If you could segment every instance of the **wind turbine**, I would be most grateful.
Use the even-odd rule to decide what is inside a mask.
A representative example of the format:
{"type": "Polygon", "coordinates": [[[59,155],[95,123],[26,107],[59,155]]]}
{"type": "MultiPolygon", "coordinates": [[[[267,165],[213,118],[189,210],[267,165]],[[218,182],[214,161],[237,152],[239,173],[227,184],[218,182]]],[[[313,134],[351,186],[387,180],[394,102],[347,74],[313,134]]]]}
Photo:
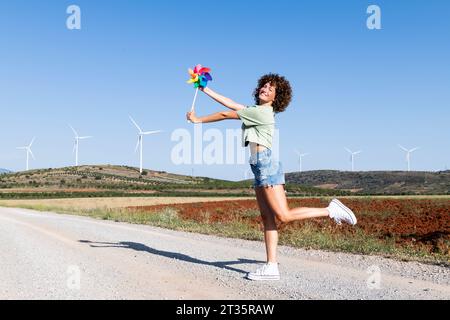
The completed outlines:
{"type": "Polygon", "coordinates": [[[31,142],[28,146],[22,147],[17,147],[17,149],[26,150],[26,171],[30,170],[29,169],[29,155],[31,155],[34,160],[35,158],[31,150],[31,147],[33,143],[35,140],[34,136],[31,142]]]}
{"type": "Polygon", "coordinates": [[[302,158],[310,154],[308,153],[301,154],[300,151],[296,150],[293,151],[299,156],[299,163],[300,171],[298,172],[302,172],[302,158]]]}
{"type": "Polygon", "coordinates": [[[354,171],[354,156],[361,153],[363,151],[352,152],[350,149],[346,148],[345,149],[346,151],[350,153],[351,157],[351,159],[350,157],[352,171],[354,171]]]}
{"type": "Polygon", "coordinates": [[[86,136],[80,137],[74,128],[70,125],[69,126],[72,130],[75,135],[75,142],[73,152],[75,152],[75,166],[78,166],[78,162],[79,146],[79,141],[87,139],[92,138],[92,136],[86,136]]]}
{"type": "Polygon", "coordinates": [[[410,170],[410,154],[415,151],[419,149],[421,147],[416,147],[412,149],[409,150],[404,147],[400,145],[398,145],[400,148],[406,152],[406,157],[407,165],[408,173],[410,170]]]}
{"type": "Polygon", "coordinates": [[[150,131],[144,132],[130,115],[129,117],[132,122],[136,127],[139,131],[138,136],[138,140],[135,151],[136,153],[138,149],[140,146],[140,172],[142,175],[143,169],[143,139],[144,135],[149,135],[159,133],[163,131],[159,130],[155,131],[150,131]]]}

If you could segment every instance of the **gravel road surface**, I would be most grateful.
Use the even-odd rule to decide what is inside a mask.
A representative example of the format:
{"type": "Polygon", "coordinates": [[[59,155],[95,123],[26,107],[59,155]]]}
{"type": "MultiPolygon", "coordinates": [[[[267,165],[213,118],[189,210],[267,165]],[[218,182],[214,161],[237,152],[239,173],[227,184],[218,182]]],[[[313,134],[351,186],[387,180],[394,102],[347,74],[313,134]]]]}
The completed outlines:
{"type": "Polygon", "coordinates": [[[411,262],[404,262],[372,256],[367,256],[280,247],[280,261],[281,280],[276,282],[252,282],[244,279],[247,272],[255,269],[265,258],[264,244],[260,242],[231,239],[172,231],[148,226],[97,220],[90,218],[38,212],[30,210],[0,207],[0,299],[217,299],[431,299],[450,299],[450,268],[411,262]]]}

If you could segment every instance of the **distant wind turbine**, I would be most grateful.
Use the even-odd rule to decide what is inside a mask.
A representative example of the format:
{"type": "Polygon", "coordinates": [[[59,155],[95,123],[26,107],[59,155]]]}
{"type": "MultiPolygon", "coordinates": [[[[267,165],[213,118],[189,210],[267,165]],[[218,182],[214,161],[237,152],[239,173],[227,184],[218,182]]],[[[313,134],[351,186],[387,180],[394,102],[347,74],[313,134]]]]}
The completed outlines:
{"type": "Polygon", "coordinates": [[[69,126],[72,130],[75,136],[75,142],[73,150],[74,153],[75,151],[75,166],[78,166],[79,145],[79,141],[82,140],[93,138],[92,136],[84,136],[80,137],[74,128],[70,125],[69,126]]]}
{"type": "Polygon", "coordinates": [[[135,151],[136,153],[139,147],[140,149],[140,172],[142,175],[143,169],[143,139],[144,135],[149,135],[159,133],[163,131],[159,130],[155,131],[150,131],[144,132],[130,115],[129,117],[130,119],[134,125],[135,125],[139,132],[138,135],[138,140],[135,151]]]}
{"type": "Polygon", "coordinates": [[[412,149],[409,150],[404,147],[400,145],[398,145],[402,150],[406,152],[406,156],[407,166],[408,173],[410,170],[410,157],[411,153],[419,149],[420,149],[420,147],[416,147],[412,149]]]}
{"type": "Polygon", "coordinates": [[[302,158],[308,155],[309,155],[309,153],[305,153],[303,154],[299,151],[298,150],[294,150],[294,152],[298,155],[299,159],[299,167],[300,171],[298,172],[302,172],[302,158]]]}
{"type": "Polygon", "coordinates": [[[34,160],[35,158],[32,152],[31,147],[35,140],[34,136],[31,142],[28,146],[22,147],[17,147],[17,149],[26,150],[26,171],[30,170],[29,169],[29,155],[31,155],[34,160]]]}
{"type": "Polygon", "coordinates": [[[350,152],[351,158],[350,157],[351,165],[351,170],[354,171],[354,156],[363,152],[361,151],[352,152],[350,149],[346,148],[345,149],[349,154],[350,152]]]}

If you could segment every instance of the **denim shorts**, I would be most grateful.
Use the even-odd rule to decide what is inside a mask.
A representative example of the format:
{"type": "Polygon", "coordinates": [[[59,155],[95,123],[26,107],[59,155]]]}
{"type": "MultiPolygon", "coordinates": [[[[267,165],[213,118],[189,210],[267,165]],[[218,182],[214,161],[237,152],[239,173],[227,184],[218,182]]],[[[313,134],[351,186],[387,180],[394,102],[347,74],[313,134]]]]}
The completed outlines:
{"type": "Polygon", "coordinates": [[[266,149],[266,150],[256,153],[250,157],[250,163],[251,169],[255,177],[254,187],[265,187],[277,185],[285,185],[285,178],[282,167],[281,163],[278,161],[273,161],[272,157],[272,153],[270,149],[266,149]]]}

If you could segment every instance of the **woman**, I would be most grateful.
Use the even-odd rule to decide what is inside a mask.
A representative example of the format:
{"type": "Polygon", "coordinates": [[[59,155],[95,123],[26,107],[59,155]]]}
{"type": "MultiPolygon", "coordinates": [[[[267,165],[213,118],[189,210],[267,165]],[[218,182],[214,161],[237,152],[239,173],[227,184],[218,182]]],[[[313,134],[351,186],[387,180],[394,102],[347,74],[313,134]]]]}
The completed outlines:
{"type": "Polygon", "coordinates": [[[272,143],[275,124],[275,114],[285,111],[292,99],[292,90],[288,81],[282,76],[275,74],[267,74],[260,78],[257,87],[254,92],[254,96],[256,105],[247,107],[218,94],[206,87],[199,89],[216,101],[232,110],[217,113],[203,117],[197,117],[194,112],[189,112],[186,117],[193,123],[208,123],[231,119],[243,121],[243,137],[244,145],[251,148],[250,166],[255,176],[255,191],[263,222],[267,259],[267,263],[255,271],[248,274],[247,278],[251,280],[280,280],[280,275],[277,260],[278,233],[275,218],[284,223],[312,218],[329,217],[333,219],[339,224],[343,222],[353,225],[357,224],[357,219],[351,210],[344,205],[337,199],[333,199],[327,208],[299,208],[289,209],[284,188],[285,180],[281,164],[273,160],[271,154],[272,143]]]}

